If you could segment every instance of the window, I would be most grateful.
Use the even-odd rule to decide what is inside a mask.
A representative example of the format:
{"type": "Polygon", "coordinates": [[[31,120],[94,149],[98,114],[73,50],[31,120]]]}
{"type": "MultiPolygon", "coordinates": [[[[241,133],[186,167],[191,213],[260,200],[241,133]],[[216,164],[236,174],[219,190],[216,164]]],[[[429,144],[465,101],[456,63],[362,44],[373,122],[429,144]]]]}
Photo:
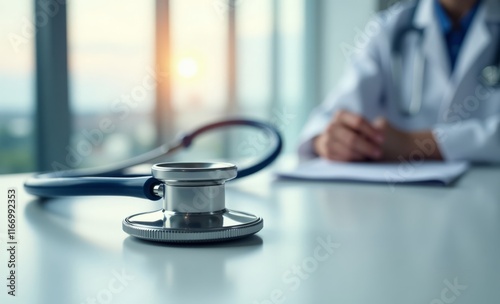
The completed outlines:
{"type": "MultiPolygon", "coordinates": [[[[308,109],[305,99],[305,28],[306,24],[305,0],[232,0],[175,0],[155,1],[115,0],[105,1],[67,1],[68,65],[69,101],[72,125],[70,146],[66,147],[71,162],[64,165],[71,168],[96,166],[128,158],[149,150],[163,140],[171,140],[183,130],[190,130],[204,123],[230,116],[256,118],[270,122],[280,129],[286,137],[286,151],[295,148],[295,140],[308,109]],[[163,54],[157,54],[157,18],[159,3],[168,3],[169,35],[170,48],[163,54]],[[168,104],[169,131],[166,138],[160,138],[155,120],[158,103],[168,104]],[[169,71],[157,73],[157,56],[168,57],[169,71]],[[167,95],[157,96],[157,85],[164,77],[169,84],[167,95]],[[234,23],[229,23],[229,16],[235,16],[234,23]],[[234,39],[229,35],[231,31],[235,33],[234,39]]],[[[1,104],[0,137],[2,144],[0,167],[2,173],[34,170],[33,114],[34,110],[33,32],[29,32],[26,41],[18,52],[10,41],[2,40],[0,46],[2,53],[11,55],[0,58],[0,100],[1,104]]],[[[195,151],[179,156],[191,159],[212,157],[226,159],[232,153],[240,153],[239,142],[246,140],[247,136],[229,134],[216,139],[205,139],[196,146],[195,151]]],[[[1,31],[4,36],[14,33],[22,36],[32,20],[33,2],[21,1],[14,3],[0,0],[4,8],[9,6],[9,14],[2,10],[1,31]]]]}
{"type": "Polygon", "coordinates": [[[68,153],[73,153],[73,163],[67,165],[73,167],[86,167],[100,165],[127,158],[149,150],[154,146],[156,138],[154,120],[152,115],[155,99],[154,27],[155,23],[154,1],[117,0],[107,1],[90,0],[68,2],[67,10],[68,18],[68,47],[70,104],[73,116],[73,131],[71,141],[72,148],[68,153]],[[109,128],[102,128],[102,124],[109,125],[109,128]]]}
{"type": "Polygon", "coordinates": [[[285,138],[285,151],[290,152],[295,148],[297,135],[307,114],[308,105],[305,99],[304,68],[305,33],[305,0],[253,0],[251,1],[237,1],[237,23],[238,51],[237,55],[238,83],[238,102],[243,113],[254,113],[277,127],[285,138]]]}
{"type": "Polygon", "coordinates": [[[34,105],[33,50],[34,28],[32,20],[32,1],[14,1],[0,0],[0,6],[2,12],[0,20],[0,54],[0,100],[0,173],[34,171],[34,146],[33,127],[34,105]]]}

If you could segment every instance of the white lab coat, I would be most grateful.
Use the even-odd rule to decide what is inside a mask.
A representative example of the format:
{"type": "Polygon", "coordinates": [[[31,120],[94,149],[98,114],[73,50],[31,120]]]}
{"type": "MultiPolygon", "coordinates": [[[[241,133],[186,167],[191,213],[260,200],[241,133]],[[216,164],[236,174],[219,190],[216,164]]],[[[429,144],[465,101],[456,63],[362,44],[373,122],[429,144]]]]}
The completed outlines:
{"type": "Polygon", "coordinates": [[[335,90],[330,94],[322,104],[313,111],[302,133],[299,149],[300,159],[316,157],[312,148],[312,139],[324,131],[336,111],[343,109],[358,113],[370,120],[382,115],[398,128],[405,130],[432,130],[442,154],[446,160],[465,160],[479,162],[500,162],[500,89],[486,88],[480,85],[479,76],[483,68],[494,63],[500,50],[500,0],[483,0],[469,28],[452,73],[443,34],[434,11],[433,0],[421,0],[415,13],[414,23],[417,27],[426,29],[420,45],[416,39],[405,39],[403,50],[403,59],[402,94],[396,94],[394,90],[395,84],[392,79],[390,47],[393,35],[399,27],[408,25],[409,5],[401,5],[400,9],[380,14],[376,19],[382,29],[372,36],[368,44],[352,59],[347,71],[335,90]],[[425,56],[425,71],[422,107],[418,115],[407,117],[400,112],[398,103],[403,95],[407,106],[411,92],[412,64],[416,47],[421,47],[425,56]]]}

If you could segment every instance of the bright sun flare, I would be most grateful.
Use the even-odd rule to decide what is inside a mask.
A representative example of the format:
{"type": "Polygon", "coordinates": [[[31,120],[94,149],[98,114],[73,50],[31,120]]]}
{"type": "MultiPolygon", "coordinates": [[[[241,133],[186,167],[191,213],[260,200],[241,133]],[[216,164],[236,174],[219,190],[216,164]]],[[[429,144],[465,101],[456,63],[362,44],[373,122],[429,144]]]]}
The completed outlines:
{"type": "Polygon", "coordinates": [[[193,58],[187,57],[180,60],[177,65],[177,70],[180,76],[184,77],[185,78],[191,78],[195,76],[198,72],[198,64],[193,58]]]}

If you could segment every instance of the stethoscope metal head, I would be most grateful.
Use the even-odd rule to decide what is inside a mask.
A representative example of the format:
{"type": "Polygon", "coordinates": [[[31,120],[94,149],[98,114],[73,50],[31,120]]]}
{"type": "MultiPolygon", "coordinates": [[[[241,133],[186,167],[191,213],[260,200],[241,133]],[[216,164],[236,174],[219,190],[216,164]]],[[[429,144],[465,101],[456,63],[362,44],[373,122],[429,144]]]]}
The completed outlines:
{"type": "Polygon", "coordinates": [[[237,169],[235,165],[228,163],[182,162],[159,163],[152,167],[153,177],[161,182],[154,190],[155,194],[163,198],[163,208],[159,210],[137,214],[125,218],[122,224],[123,230],[132,236],[147,240],[163,242],[207,242],[228,240],[251,235],[261,230],[263,226],[263,219],[254,215],[227,209],[225,205],[225,182],[235,178],[237,174],[237,169]]]}

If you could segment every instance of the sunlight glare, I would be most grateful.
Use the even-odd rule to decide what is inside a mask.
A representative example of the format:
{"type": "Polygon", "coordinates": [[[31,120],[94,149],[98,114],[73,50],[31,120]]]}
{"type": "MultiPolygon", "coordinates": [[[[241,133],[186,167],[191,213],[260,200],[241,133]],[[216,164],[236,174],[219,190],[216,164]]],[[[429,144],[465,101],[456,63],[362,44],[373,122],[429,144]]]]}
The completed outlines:
{"type": "Polygon", "coordinates": [[[198,72],[198,65],[196,61],[192,58],[191,57],[187,57],[180,60],[177,65],[177,71],[179,75],[185,78],[193,78],[198,72]]]}

